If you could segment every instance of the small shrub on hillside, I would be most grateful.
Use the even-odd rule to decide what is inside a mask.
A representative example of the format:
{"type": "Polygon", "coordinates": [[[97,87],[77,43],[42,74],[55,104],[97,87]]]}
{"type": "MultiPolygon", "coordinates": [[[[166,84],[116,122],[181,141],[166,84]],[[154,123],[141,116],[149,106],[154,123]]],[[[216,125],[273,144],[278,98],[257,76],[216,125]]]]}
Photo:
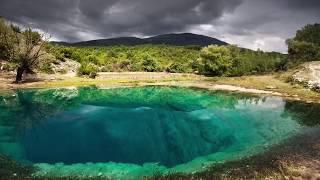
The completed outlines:
{"type": "Polygon", "coordinates": [[[97,65],[99,61],[97,57],[93,55],[90,55],[86,57],[85,60],[87,62],[92,63],[96,65],[97,65]]]}
{"type": "Polygon", "coordinates": [[[172,73],[185,73],[187,68],[186,69],[185,64],[179,63],[173,63],[165,69],[167,70],[165,71],[172,73]]]}
{"type": "Polygon", "coordinates": [[[156,63],[155,59],[151,58],[150,56],[146,56],[142,62],[142,69],[147,72],[155,72],[159,70],[160,68],[158,66],[157,61],[156,63]]]}
{"type": "Polygon", "coordinates": [[[101,67],[100,67],[99,71],[102,72],[112,72],[113,70],[113,68],[111,64],[107,64],[105,65],[101,67]]]}
{"type": "Polygon", "coordinates": [[[119,68],[125,71],[130,71],[131,67],[130,69],[131,63],[129,60],[126,59],[119,62],[119,68]]]}
{"type": "Polygon", "coordinates": [[[84,76],[82,75],[89,76],[91,78],[95,78],[97,75],[98,69],[94,64],[90,63],[83,63],[85,64],[81,64],[81,65],[77,71],[78,76],[84,76]]]}
{"type": "Polygon", "coordinates": [[[219,46],[213,45],[202,49],[200,55],[199,61],[200,65],[200,72],[205,73],[203,74],[218,75],[228,75],[228,71],[231,67],[233,63],[233,59],[231,52],[229,48],[225,46],[219,46]]]}
{"type": "Polygon", "coordinates": [[[49,74],[54,74],[55,73],[51,64],[52,63],[45,63],[41,65],[39,69],[41,72],[49,74]]]}

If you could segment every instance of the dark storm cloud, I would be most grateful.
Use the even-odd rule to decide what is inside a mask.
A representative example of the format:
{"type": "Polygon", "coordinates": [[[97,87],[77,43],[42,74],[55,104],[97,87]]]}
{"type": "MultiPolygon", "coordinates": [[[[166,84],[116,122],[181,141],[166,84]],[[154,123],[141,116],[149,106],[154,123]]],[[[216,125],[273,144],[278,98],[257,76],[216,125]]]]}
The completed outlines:
{"type": "Polygon", "coordinates": [[[318,0],[284,0],[283,2],[281,1],[279,2],[284,4],[283,5],[287,6],[287,7],[299,10],[317,10],[319,12],[320,5],[320,1],[318,0]]]}
{"type": "Polygon", "coordinates": [[[196,32],[217,37],[232,43],[235,43],[245,47],[272,50],[281,49],[281,52],[285,50],[284,40],[294,35],[296,30],[306,24],[319,22],[320,16],[320,0],[0,0],[0,15],[14,22],[35,27],[50,33],[57,39],[71,41],[87,40],[96,38],[120,36],[128,36],[135,35],[144,36],[176,32],[196,32]]]}
{"type": "Polygon", "coordinates": [[[38,28],[47,30],[55,36],[62,39],[73,40],[89,39],[84,35],[89,34],[92,36],[111,36],[137,34],[144,35],[149,35],[177,31],[182,31],[190,25],[199,24],[204,24],[218,18],[225,12],[230,12],[240,4],[242,0],[134,0],[136,1],[128,0],[44,0],[1,0],[0,5],[0,11],[1,15],[13,21],[23,24],[31,24],[38,28]]]}
{"type": "Polygon", "coordinates": [[[255,49],[259,48],[270,51],[279,51],[286,52],[287,48],[285,42],[286,39],[293,37],[297,29],[299,29],[307,24],[320,23],[320,0],[243,0],[242,4],[237,7],[232,13],[227,13],[216,21],[211,22],[212,28],[213,30],[204,31],[196,27],[192,27],[198,31],[204,33],[221,38],[230,43],[234,43],[248,48],[255,49]]]}
{"type": "Polygon", "coordinates": [[[104,12],[106,10],[113,5],[116,1],[117,0],[80,0],[79,3],[79,9],[80,11],[83,15],[89,17],[87,18],[98,19],[103,18],[104,12]]]}

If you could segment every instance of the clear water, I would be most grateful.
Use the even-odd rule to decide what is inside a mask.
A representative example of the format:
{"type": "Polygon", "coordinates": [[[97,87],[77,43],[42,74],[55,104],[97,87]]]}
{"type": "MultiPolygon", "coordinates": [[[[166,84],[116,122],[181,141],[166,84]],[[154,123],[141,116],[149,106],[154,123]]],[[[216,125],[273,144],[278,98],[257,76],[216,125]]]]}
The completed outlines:
{"type": "Polygon", "coordinates": [[[134,88],[104,89],[92,88],[38,90],[18,90],[13,94],[0,96],[0,153],[7,155],[20,162],[33,164],[39,168],[37,175],[52,175],[56,176],[79,175],[103,175],[113,177],[149,175],[155,171],[164,172],[172,171],[193,172],[202,169],[208,165],[218,162],[231,160],[260,153],[269,147],[308,129],[307,125],[312,126],[318,123],[320,109],[311,109],[306,105],[293,102],[287,102],[278,97],[256,97],[245,95],[182,88],[162,87],[138,87],[134,88]]]}

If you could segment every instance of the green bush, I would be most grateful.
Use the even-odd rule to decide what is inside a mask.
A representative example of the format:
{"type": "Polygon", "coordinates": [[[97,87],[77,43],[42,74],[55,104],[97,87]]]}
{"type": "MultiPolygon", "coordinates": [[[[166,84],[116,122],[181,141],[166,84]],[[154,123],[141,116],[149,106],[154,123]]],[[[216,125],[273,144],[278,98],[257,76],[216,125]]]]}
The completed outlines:
{"type": "Polygon", "coordinates": [[[98,69],[94,64],[90,63],[83,63],[85,64],[81,64],[81,65],[77,71],[78,76],[84,76],[82,75],[89,76],[91,78],[95,78],[97,75],[98,69]]]}
{"type": "Polygon", "coordinates": [[[313,43],[303,41],[299,41],[291,40],[289,41],[288,42],[288,49],[289,57],[293,62],[306,62],[311,61],[320,60],[320,46],[317,45],[313,43]]]}
{"type": "Polygon", "coordinates": [[[97,65],[99,60],[98,59],[97,57],[93,55],[90,55],[86,57],[85,61],[88,62],[92,63],[97,65]]]}
{"type": "Polygon", "coordinates": [[[308,24],[301,29],[297,31],[296,35],[293,40],[296,41],[302,42],[306,42],[314,44],[317,46],[320,46],[320,24],[308,24]]]}
{"type": "Polygon", "coordinates": [[[41,70],[39,71],[41,71],[48,74],[54,74],[55,72],[54,73],[53,68],[51,64],[52,63],[45,63],[41,65],[39,69],[41,70]]]}
{"type": "Polygon", "coordinates": [[[319,61],[320,59],[320,24],[314,24],[312,25],[310,24],[297,31],[296,36],[292,39],[287,40],[289,57],[288,58],[286,62],[286,67],[290,67],[295,66],[301,63],[311,61],[319,61]]]}
{"type": "Polygon", "coordinates": [[[200,69],[199,69],[201,73],[213,75],[226,75],[230,74],[228,72],[229,70],[233,64],[234,57],[233,57],[231,52],[229,48],[226,46],[221,46],[211,45],[201,50],[199,61],[200,65],[200,69]]]}
{"type": "Polygon", "coordinates": [[[64,48],[59,52],[62,53],[65,58],[71,58],[73,54],[73,53],[72,49],[68,48],[64,48]]]}
{"type": "Polygon", "coordinates": [[[149,56],[147,56],[143,59],[142,64],[142,69],[147,72],[154,72],[159,71],[160,68],[158,66],[157,61],[156,63],[155,59],[154,59],[149,56]]]}
{"type": "Polygon", "coordinates": [[[130,71],[131,67],[130,69],[131,64],[130,60],[125,59],[125,60],[120,61],[119,64],[119,69],[127,71],[130,71]]]}
{"type": "Polygon", "coordinates": [[[5,46],[0,44],[0,59],[8,59],[9,55],[8,56],[8,52],[5,47],[5,46]]]}
{"type": "Polygon", "coordinates": [[[170,67],[169,65],[166,69],[167,72],[174,73],[186,73],[188,70],[187,71],[188,67],[185,67],[190,65],[183,63],[179,63],[175,62],[171,64],[170,63],[170,67]]]}
{"type": "Polygon", "coordinates": [[[273,52],[269,53],[264,52],[260,51],[254,51],[247,49],[242,49],[235,46],[208,46],[201,51],[200,57],[197,62],[192,65],[195,67],[197,67],[198,71],[203,74],[219,76],[238,76],[256,74],[260,74],[272,72],[281,69],[281,64],[286,58],[286,56],[282,54],[273,52]]]}

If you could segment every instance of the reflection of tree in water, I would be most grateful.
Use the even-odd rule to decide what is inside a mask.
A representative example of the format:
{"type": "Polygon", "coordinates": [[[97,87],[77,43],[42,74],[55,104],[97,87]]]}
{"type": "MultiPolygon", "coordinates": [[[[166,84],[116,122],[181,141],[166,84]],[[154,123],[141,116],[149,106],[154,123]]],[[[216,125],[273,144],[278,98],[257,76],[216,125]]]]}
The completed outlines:
{"type": "Polygon", "coordinates": [[[285,111],[284,116],[289,116],[300,123],[300,124],[308,126],[313,126],[320,125],[320,104],[312,103],[308,103],[293,101],[287,101],[285,107],[285,111]]]}
{"type": "Polygon", "coordinates": [[[40,124],[61,110],[65,108],[68,104],[65,103],[63,99],[53,96],[51,90],[41,92],[33,91],[29,91],[17,90],[14,96],[6,97],[2,97],[2,101],[0,103],[0,110],[1,108],[0,116],[1,122],[0,120],[0,125],[14,127],[17,133],[24,133],[24,131],[40,124]]]}

